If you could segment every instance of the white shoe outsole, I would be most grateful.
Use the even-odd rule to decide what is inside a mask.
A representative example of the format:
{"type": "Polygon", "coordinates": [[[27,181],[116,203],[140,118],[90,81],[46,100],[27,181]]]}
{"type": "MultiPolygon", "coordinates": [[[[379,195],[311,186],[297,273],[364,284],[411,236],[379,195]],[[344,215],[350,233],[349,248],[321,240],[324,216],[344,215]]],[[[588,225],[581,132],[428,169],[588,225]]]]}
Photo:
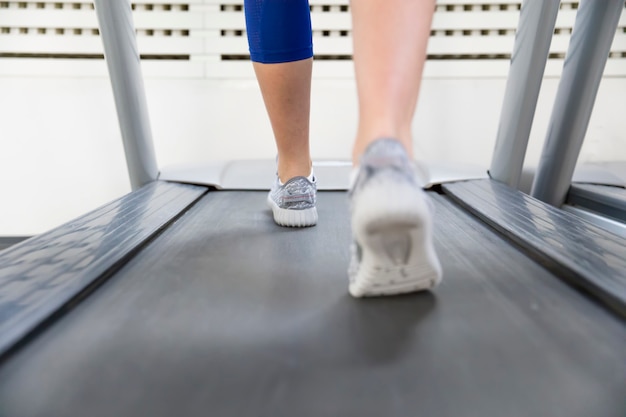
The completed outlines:
{"type": "Polygon", "coordinates": [[[352,216],[352,226],[354,238],[362,250],[360,264],[353,266],[351,281],[349,288],[350,294],[355,297],[377,296],[399,294],[431,289],[438,285],[442,276],[441,266],[434,250],[432,234],[432,217],[423,191],[416,192],[415,187],[408,184],[402,184],[381,182],[370,184],[357,195],[352,216]]]}
{"type": "Polygon", "coordinates": [[[316,225],[318,220],[318,216],[316,207],[300,210],[286,209],[280,208],[268,195],[267,202],[273,213],[274,220],[279,226],[294,227],[307,227],[316,225]]]}

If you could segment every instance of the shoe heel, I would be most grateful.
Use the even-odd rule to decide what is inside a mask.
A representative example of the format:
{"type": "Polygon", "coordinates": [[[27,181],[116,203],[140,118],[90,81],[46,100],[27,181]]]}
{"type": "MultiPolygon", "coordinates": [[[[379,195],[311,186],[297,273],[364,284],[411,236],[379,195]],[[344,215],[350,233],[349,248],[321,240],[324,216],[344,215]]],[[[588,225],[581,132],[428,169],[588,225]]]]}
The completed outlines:
{"type": "Polygon", "coordinates": [[[362,260],[355,278],[350,286],[350,293],[356,297],[389,295],[427,290],[436,287],[441,280],[441,268],[424,225],[419,222],[403,222],[390,224],[371,226],[356,239],[362,250],[362,260]]]}

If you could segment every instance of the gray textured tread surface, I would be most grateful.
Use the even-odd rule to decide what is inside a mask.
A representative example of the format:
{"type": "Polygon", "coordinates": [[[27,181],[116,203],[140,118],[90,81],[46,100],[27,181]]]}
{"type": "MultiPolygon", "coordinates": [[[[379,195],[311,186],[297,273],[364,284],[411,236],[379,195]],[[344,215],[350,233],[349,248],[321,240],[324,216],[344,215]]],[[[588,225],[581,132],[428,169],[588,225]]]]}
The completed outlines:
{"type": "Polygon", "coordinates": [[[273,225],[263,192],[210,192],[89,297],[4,363],[0,370],[0,415],[13,417],[60,416],[307,416],[494,416],[623,417],[626,412],[626,325],[615,317],[530,260],[490,230],[441,196],[436,195],[436,243],[444,269],[444,281],[434,292],[382,299],[352,299],[347,293],[348,247],[350,236],[346,194],[319,193],[319,225],[306,229],[288,229],[273,225]]]}
{"type": "Polygon", "coordinates": [[[568,203],[577,206],[581,206],[617,219],[626,223],[626,188],[611,186],[587,184],[573,184],[570,188],[568,195],[568,203]]]}
{"type": "Polygon", "coordinates": [[[128,256],[206,192],[208,188],[161,182],[154,182],[55,229],[22,242],[0,252],[0,356],[52,315],[56,313],[128,256]]]}
{"type": "Polygon", "coordinates": [[[475,180],[443,185],[445,192],[484,221],[522,246],[550,268],[573,284],[588,291],[617,313],[626,316],[626,240],[572,214],[562,211],[493,180],[475,180]]]}

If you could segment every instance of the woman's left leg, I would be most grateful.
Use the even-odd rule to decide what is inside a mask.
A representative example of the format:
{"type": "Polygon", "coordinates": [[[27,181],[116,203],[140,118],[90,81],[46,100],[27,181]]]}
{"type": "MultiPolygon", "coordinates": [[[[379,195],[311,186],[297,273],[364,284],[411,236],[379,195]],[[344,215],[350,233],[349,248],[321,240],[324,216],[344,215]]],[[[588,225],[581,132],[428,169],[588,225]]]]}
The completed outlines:
{"type": "Polygon", "coordinates": [[[274,219],[279,224],[287,226],[311,226],[317,222],[317,212],[315,206],[316,189],[312,171],[309,143],[309,124],[312,60],[313,55],[311,23],[308,0],[245,0],[246,21],[251,58],[274,134],[278,156],[277,178],[268,199],[274,213],[274,219]]]}

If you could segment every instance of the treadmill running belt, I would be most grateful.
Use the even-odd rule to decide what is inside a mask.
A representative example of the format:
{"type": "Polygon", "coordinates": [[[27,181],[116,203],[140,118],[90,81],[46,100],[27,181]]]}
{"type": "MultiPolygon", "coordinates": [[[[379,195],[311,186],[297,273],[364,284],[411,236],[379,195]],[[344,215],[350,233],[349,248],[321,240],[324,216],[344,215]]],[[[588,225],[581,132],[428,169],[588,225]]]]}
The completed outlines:
{"type": "Polygon", "coordinates": [[[265,192],[210,192],[87,299],[13,355],[0,368],[0,416],[299,416],[517,416],[624,417],[626,410],[626,326],[620,320],[555,277],[441,195],[432,194],[436,207],[436,245],[444,267],[444,281],[435,291],[390,298],[356,300],[348,296],[346,272],[350,237],[347,197],[343,192],[319,193],[319,223],[315,228],[289,229],[275,226],[265,205],[265,192]]]}

